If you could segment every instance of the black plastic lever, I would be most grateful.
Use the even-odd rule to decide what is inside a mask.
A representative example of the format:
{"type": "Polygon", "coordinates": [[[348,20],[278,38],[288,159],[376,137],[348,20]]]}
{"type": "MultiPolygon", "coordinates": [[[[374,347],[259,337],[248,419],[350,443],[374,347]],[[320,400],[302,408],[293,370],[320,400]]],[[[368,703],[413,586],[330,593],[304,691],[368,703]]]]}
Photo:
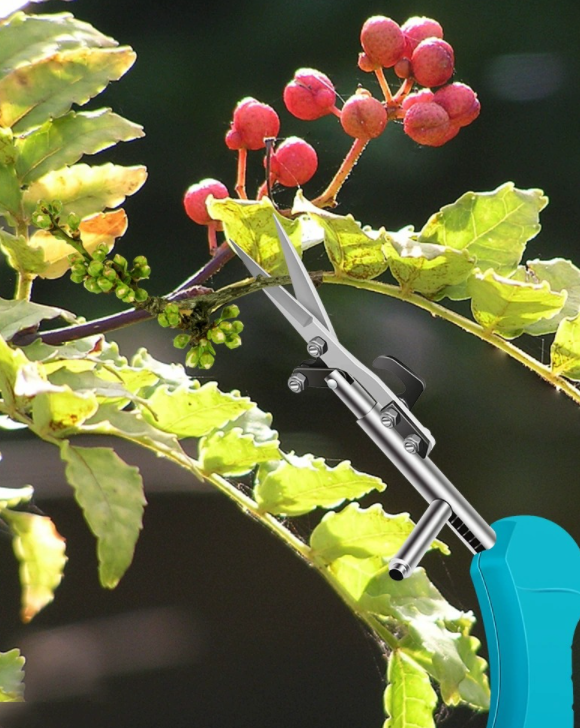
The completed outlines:
{"type": "Polygon", "coordinates": [[[419,397],[423,392],[425,388],[425,382],[415,374],[404,364],[394,357],[382,355],[373,360],[373,366],[375,369],[386,370],[395,377],[403,385],[404,389],[403,393],[399,395],[404,401],[409,409],[413,407],[419,397]]]}

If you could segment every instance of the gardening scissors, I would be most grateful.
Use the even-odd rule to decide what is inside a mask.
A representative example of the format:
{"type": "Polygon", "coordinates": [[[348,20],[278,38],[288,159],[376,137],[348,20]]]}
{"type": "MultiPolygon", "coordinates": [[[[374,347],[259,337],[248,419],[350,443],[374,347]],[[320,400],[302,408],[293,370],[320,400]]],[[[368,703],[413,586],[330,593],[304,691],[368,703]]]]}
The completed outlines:
{"type": "MultiPolygon", "coordinates": [[[[399,395],[340,344],[328,315],[305,267],[278,219],[273,216],[294,291],[294,297],[282,286],[267,287],[262,290],[307,343],[308,358],[293,371],[287,383],[291,390],[298,393],[309,387],[329,387],[355,415],[357,423],[427,501],[429,505],[402,547],[389,563],[390,578],[398,580],[408,577],[445,524],[449,525],[474,555],[470,571],[483,616],[490,660],[491,702],[487,728],[574,728],[571,650],[575,629],[580,617],[580,548],[566,531],[551,521],[533,516],[511,516],[489,525],[429,458],[435,439],[411,411],[424,388],[424,382],[396,358],[381,355],[373,363],[374,368],[387,370],[403,390],[399,395]]],[[[233,241],[229,242],[252,276],[271,277],[233,241]]]]}

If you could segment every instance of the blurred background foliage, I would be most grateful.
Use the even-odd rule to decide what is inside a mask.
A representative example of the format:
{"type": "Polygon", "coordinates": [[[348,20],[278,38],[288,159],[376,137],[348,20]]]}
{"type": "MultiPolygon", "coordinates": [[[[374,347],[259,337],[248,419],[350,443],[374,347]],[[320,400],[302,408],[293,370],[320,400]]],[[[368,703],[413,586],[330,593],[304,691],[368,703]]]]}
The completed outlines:
{"type": "MultiPolygon", "coordinates": [[[[150,177],[143,190],[126,202],[130,229],[117,248],[126,256],[146,254],[153,269],[150,292],[162,295],[207,261],[206,233],[186,218],[181,201],[185,188],[205,177],[217,177],[233,189],[236,161],[223,142],[235,103],[248,94],[274,106],[282,118],[281,136],[302,135],[317,149],[321,168],[304,193],[312,198],[323,189],[351,143],[333,117],[309,123],[291,118],[282,105],[282,89],[297,67],[312,66],[329,75],[345,99],[361,84],[376,91],[374,79],[357,69],[358,35],[364,19],[379,12],[402,22],[411,15],[430,15],[440,21],[456,53],[456,79],[473,85],[483,105],[480,118],[442,149],[419,148],[394,124],[366,151],[340,196],[339,213],[352,212],[362,223],[396,229],[410,223],[420,227],[435,210],[469,190],[487,191],[510,179],[522,188],[541,187],[550,196],[540,235],[528,245],[528,258],[564,256],[580,263],[578,190],[580,173],[577,3],[452,1],[282,0],[207,3],[116,0],[47,1],[36,12],[69,11],[138,51],[138,60],[131,72],[92,103],[92,109],[105,105],[145,127],[147,138],[101,154],[101,160],[147,164],[150,177]]],[[[2,728],[94,725],[314,728],[382,725],[383,668],[380,653],[334,596],[290,554],[218,496],[191,486],[168,465],[146,461],[143,466],[150,504],[133,566],[115,593],[98,587],[93,541],[62,481],[58,460],[34,442],[4,435],[4,485],[34,484],[38,507],[50,514],[67,540],[70,562],[55,602],[28,627],[19,626],[17,576],[8,538],[0,546],[0,575],[3,596],[0,648],[22,647],[28,657],[28,705],[2,707],[2,728]]],[[[483,343],[403,303],[337,286],[321,292],[342,342],[367,364],[381,352],[399,357],[427,381],[427,390],[415,412],[438,439],[433,459],[488,520],[525,512],[556,520],[579,540],[578,408],[533,375],[483,343]]],[[[262,295],[242,300],[243,348],[221,352],[210,374],[225,389],[237,387],[273,414],[284,448],[352,461],[357,468],[383,477],[390,486],[381,498],[388,512],[409,511],[416,520],[426,507],[328,392],[314,391],[297,398],[285,387],[288,374],[303,357],[303,345],[262,295]]],[[[468,572],[471,557],[450,532],[444,533],[453,556],[429,555],[424,562],[440,589],[460,607],[478,609],[468,572]]],[[[66,279],[36,284],[35,301],[59,303],[90,318],[119,310],[115,298],[90,296],[66,279]]],[[[164,361],[182,361],[167,331],[146,323],[116,335],[127,355],[143,344],[164,361]]],[[[461,711],[448,718],[444,725],[484,728],[487,718],[461,711]]],[[[548,356],[550,337],[520,342],[535,357],[548,356]]],[[[234,260],[214,282],[222,284],[244,277],[244,268],[234,260]]],[[[251,154],[249,191],[260,183],[261,153],[251,154]]],[[[311,270],[329,266],[319,246],[305,255],[311,270]]],[[[0,272],[3,297],[12,295],[12,275],[5,266],[0,272]]],[[[138,452],[122,452],[130,462],[140,463],[138,452]]]]}

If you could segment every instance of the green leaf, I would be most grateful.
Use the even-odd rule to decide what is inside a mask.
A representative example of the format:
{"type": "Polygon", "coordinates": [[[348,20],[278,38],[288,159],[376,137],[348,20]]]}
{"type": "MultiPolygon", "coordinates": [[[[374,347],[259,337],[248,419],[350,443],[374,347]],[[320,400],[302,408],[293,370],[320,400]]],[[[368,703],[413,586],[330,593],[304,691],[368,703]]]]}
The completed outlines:
{"type": "Polygon", "coordinates": [[[28,63],[62,50],[68,50],[82,46],[97,47],[113,47],[117,45],[116,41],[104,35],[87,23],[76,19],[69,13],[61,13],[48,15],[27,15],[19,11],[0,27],[0,75],[4,75],[8,71],[23,63],[28,63]]]}
{"type": "Polygon", "coordinates": [[[185,369],[181,364],[160,362],[150,355],[146,349],[140,348],[133,357],[131,361],[132,368],[143,368],[154,373],[163,384],[167,385],[168,389],[172,391],[181,386],[193,386],[194,380],[187,374],[185,369]]]}
{"type": "Polygon", "coordinates": [[[419,242],[412,237],[408,229],[394,233],[382,247],[391,271],[405,293],[416,292],[428,297],[433,297],[448,286],[455,286],[465,281],[473,270],[475,259],[465,250],[456,250],[446,246],[419,242]]]}
{"type": "MultiPolygon", "coordinates": [[[[455,203],[445,206],[430,218],[419,234],[419,241],[468,251],[471,256],[476,258],[476,265],[484,271],[492,267],[499,275],[507,275],[515,269],[520,261],[527,242],[540,231],[539,212],[547,205],[548,199],[539,189],[519,190],[509,181],[490,192],[480,193],[468,192],[460,197],[455,203]]],[[[446,293],[455,299],[468,298],[465,288],[462,284],[446,293]]]]}
{"type": "Polygon", "coordinates": [[[347,555],[338,558],[329,564],[328,568],[334,577],[354,600],[358,601],[364,592],[369,582],[385,565],[385,560],[381,557],[377,556],[366,558],[357,558],[353,556],[347,555]]]}
{"type": "Polygon", "coordinates": [[[387,715],[387,719],[384,724],[384,728],[435,728],[433,713],[438,701],[437,695],[433,689],[427,672],[400,650],[394,650],[388,661],[388,671],[387,675],[388,685],[385,692],[385,711],[387,715]]]}
{"type": "Polygon", "coordinates": [[[0,487],[0,512],[6,511],[5,509],[17,506],[30,501],[34,493],[34,490],[32,486],[28,485],[20,488],[10,488],[0,487]]]}
{"type": "Polygon", "coordinates": [[[51,119],[25,136],[19,138],[17,142],[18,154],[16,169],[20,183],[27,185],[50,171],[74,164],[85,154],[93,154],[110,147],[121,141],[127,141],[144,136],[142,127],[114,113],[109,109],[100,109],[96,111],[80,112],[72,111],[57,119],[51,119]]]}
{"type": "Polygon", "coordinates": [[[24,684],[23,686],[24,673],[23,668],[25,663],[25,659],[17,648],[4,653],[0,653],[0,702],[24,702],[24,684]]]}
{"type": "Polygon", "coordinates": [[[442,697],[446,704],[454,705],[465,702],[476,708],[485,710],[489,708],[489,686],[485,672],[486,662],[476,654],[481,643],[469,633],[476,619],[471,612],[461,612],[450,604],[429,580],[423,568],[416,569],[411,576],[401,581],[390,579],[388,565],[369,580],[365,591],[359,600],[359,606],[387,620],[395,620],[406,632],[399,640],[400,647],[440,683],[442,697]]]}
{"type": "Polygon", "coordinates": [[[50,518],[31,513],[11,511],[4,511],[1,516],[8,523],[13,536],[13,548],[20,565],[20,580],[22,588],[22,602],[21,617],[23,622],[29,622],[42,609],[54,599],[54,592],[61,582],[67,558],[65,554],[65,540],[58,533],[50,518]]]}
{"type": "Polygon", "coordinates": [[[254,407],[222,428],[213,431],[200,440],[198,450],[201,466],[204,471],[217,473],[228,476],[239,476],[249,472],[259,463],[279,459],[280,455],[278,433],[270,427],[272,420],[272,415],[254,407]]]}
{"type": "Polygon", "coordinates": [[[20,349],[11,348],[0,335],[0,390],[5,403],[7,407],[10,411],[14,410],[16,401],[15,386],[18,378],[19,372],[29,364],[29,361],[20,349]]]}
{"type": "Polygon", "coordinates": [[[17,153],[12,132],[8,129],[2,129],[0,126],[0,213],[7,212],[14,217],[18,215],[22,195],[14,164],[17,157],[17,153]]]}
{"type": "MultiPolygon", "coordinates": [[[[327,564],[347,554],[361,559],[376,556],[390,558],[395,555],[412,531],[415,525],[407,513],[392,515],[385,513],[381,504],[377,503],[366,509],[362,509],[358,503],[350,503],[341,512],[328,512],[310,535],[310,543],[316,557],[327,564]]],[[[448,547],[441,541],[435,540],[431,546],[446,554],[450,553],[448,547]]]]}
{"type": "Polygon", "coordinates": [[[91,530],[97,539],[100,583],[106,588],[114,588],[132,561],[135,546],[141,527],[145,502],[142,479],[137,468],[126,464],[111,448],[96,447],[90,448],[72,446],[67,440],[61,444],[61,457],[66,463],[66,478],[75,491],[75,497],[91,530]]]}
{"type": "Polygon", "coordinates": [[[93,355],[97,357],[102,349],[104,340],[102,335],[96,335],[64,343],[58,346],[54,346],[43,343],[41,339],[36,339],[33,343],[23,347],[23,351],[30,360],[47,362],[58,359],[84,359],[93,355]]]}
{"type": "Polygon", "coordinates": [[[37,326],[41,321],[48,319],[53,319],[60,316],[70,323],[73,323],[76,319],[73,314],[63,309],[55,307],[43,305],[23,300],[12,300],[0,299],[0,335],[7,340],[11,339],[17,332],[28,328],[37,326]]]}
{"type": "Polygon", "coordinates": [[[0,126],[13,128],[18,133],[44,123],[47,119],[59,117],[69,111],[73,103],[82,105],[98,94],[112,81],[117,80],[126,73],[135,61],[136,55],[130,47],[107,48],[81,47],[55,53],[15,68],[0,80],[0,126]]]}
{"type": "Polygon", "coordinates": [[[172,392],[166,385],[158,387],[148,399],[148,408],[141,408],[144,419],[160,429],[176,435],[180,438],[191,437],[200,437],[207,434],[215,428],[220,428],[256,405],[246,397],[242,397],[238,394],[221,392],[213,380],[196,389],[189,389],[182,386],[172,392]]]}
{"type": "Polygon", "coordinates": [[[520,336],[528,325],[544,318],[549,318],[559,312],[566,302],[566,293],[551,292],[548,282],[544,281],[539,284],[533,284],[499,276],[490,269],[483,273],[478,272],[468,281],[468,291],[472,298],[471,307],[474,318],[486,331],[496,333],[508,339],[520,336]]]}
{"type": "Polygon", "coordinates": [[[275,215],[299,253],[301,253],[301,220],[289,220],[275,213],[274,207],[268,198],[264,198],[258,202],[251,202],[229,198],[219,199],[210,198],[206,205],[212,218],[223,223],[226,238],[232,240],[257,262],[265,271],[273,275],[288,274],[284,256],[281,250],[274,219],[275,215]]]}
{"type": "Polygon", "coordinates": [[[91,391],[77,392],[68,387],[60,387],[60,391],[39,393],[34,397],[32,405],[32,415],[35,426],[41,436],[63,437],[80,426],[84,421],[92,416],[97,411],[98,405],[97,397],[91,391]]]}
{"type": "Polygon", "coordinates": [[[45,259],[44,251],[41,247],[37,247],[27,242],[24,236],[15,236],[0,228],[0,247],[5,255],[10,266],[17,271],[30,273],[36,275],[45,271],[48,265],[45,259]]]}
{"type": "Polygon", "coordinates": [[[317,507],[332,508],[347,500],[358,498],[373,490],[383,491],[386,486],[379,478],[359,472],[352,467],[349,461],[343,461],[333,468],[328,466],[323,458],[317,458],[309,454],[300,457],[290,454],[276,464],[267,464],[259,466],[253,495],[262,510],[278,515],[296,516],[310,512],[317,507]]]}
{"type": "Polygon", "coordinates": [[[580,313],[571,319],[563,319],[560,323],[551,347],[551,368],[554,373],[565,376],[570,379],[580,382],[580,313]]]}
{"type": "Polygon", "coordinates": [[[102,211],[106,208],[119,206],[129,196],[137,192],[144,183],[147,175],[145,167],[141,166],[126,167],[108,163],[100,166],[91,166],[79,164],[48,173],[31,184],[25,192],[23,198],[24,210],[30,216],[33,212],[39,200],[59,200],[63,203],[62,218],[73,212],[82,218],[102,211]]]}
{"type": "Polygon", "coordinates": [[[555,332],[563,318],[574,318],[580,311],[580,270],[570,261],[559,257],[551,260],[543,261],[538,259],[527,262],[526,266],[536,280],[533,282],[547,281],[552,291],[562,292],[567,291],[566,303],[559,313],[549,319],[543,319],[526,327],[525,332],[532,335],[542,335],[555,332]]]}
{"type": "Polygon", "coordinates": [[[305,213],[323,229],[325,247],[330,260],[337,274],[365,280],[377,277],[387,269],[388,265],[382,245],[390,241],[390,235],[382,228],[375,233],[365,232],[357,221],[351,215],[341,216],[317,208],[304,198],[301,192],[297,192],[293,208],[293,213],[305,213]]]}

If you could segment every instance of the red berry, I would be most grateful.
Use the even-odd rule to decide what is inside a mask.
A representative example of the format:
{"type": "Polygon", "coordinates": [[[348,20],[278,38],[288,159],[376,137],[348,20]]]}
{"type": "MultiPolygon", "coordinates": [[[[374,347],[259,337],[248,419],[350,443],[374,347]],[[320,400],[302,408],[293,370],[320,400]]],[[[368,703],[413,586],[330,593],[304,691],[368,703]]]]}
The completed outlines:
{"type": "Polygon", "coordinates": [[[366,53],[360,52],[358,59],[358,66],[362,71],[367,72],[372,72],[381,66],[379,64],[375,63],[368,57],[366,53]]]}
{"type": "Polygon", "coordinates": [[[391,19],[383,16],[374,16],[365,21],[361,31],[360,40],[364,51],[371,61],[386,68],[392,67],[402,57],[405,46],[405,39],[401,29],[397,23],[391,19]]]}
{"type": "Polygon", "coordinates": [[[429,146],[440,146],[451,138],[449,135],[451,123],[449,117],[446,111],[435,102],[425,102],[421,103],[416,103],[411,106],[405,115],[404,122],[404,131],[415,141],[421,144],[429,146]]]}
{"type": "Polygon", "coordinates": [[[397,76],[402,79],[406,79],[412,76],[412,66],[410,61],[407,57],[403,57],[397,61],[394,67],[394,71],[397,76]]]}
{"type": "Polygon", "coordinates": [[[410,57],[417,46],[421,41],[431,37],[443,39],[443,30],[440,24],[431,18],[415,16],[408,19],[401,27],[406,42],[405,49],[405,55],[410,57]]]}
{"type": "Polygon", "coordinates": [[[183,201],[186,213],[193,221],[201,225],[207,225],[212,222],[212,218],[209,216],[206,205],[206,201],[209,195],[213,195],[216,199],[222,199],[228,197],[229,193],[225,185],[219,181],[211,178],[207,178],[198,183],[191,185],[185,193],[183,201]]]}
{"type": "Polygon", "coordinates": [[[453,83],[439,89],[434,96],[434,101],[444,108],[447,112],[451,120],[460,127],[466,126],[472,122],[480,113],[480,103],[474,91],[468,85],[461,83],[453,83]]]}
{"type": "Polygon", "coordinates": [[[453,74],[454,62],[454,53],[452,47],[444,40],[437,38],[428,38],[419,43],[412,54],[411,61],[415,78],[420,85],[431,88],[446,83],[453,74]]]}
{"type": "Polygon", "coordinates": [[[341,114],[341,123],[346,133],[355,138],[366,140],[380,136],[386,127],[387,121],[387,113],[383,105],[366,91],[360,89],[355,95],[351,96],[343,106],[341,114]]]}
{"type": "Polygon", "coordinates": [[[318,160],[316,152],[312,146],[302,139],[295,137],[288,137],[275,151],[270,158],[270,170],[273,179],[286,187],[294,187],[302,185],[309,181],[317,170],[318,160]]]}
{"type": "Polygon", "coordinates": [[[434,93],[428,89],[423,89],[418,92],[411,94],[404,99],[401,105],[402,111],[406,111],[410,108],[417,103],[425,103],[434,101],[434,93]]]}
{"type": "Polygon", "coordinates": [[[280,126],[279,117],[272,107],[248,96],[238,103],[234,111],[231,128],[226,137],[226,143],[229,148],[236,149],[245,148],[249,150],[257,150],[265,147],[264,138],[277,136],[280,126]]]}
{"type": "Polygon", "coordinates": [[[317,70],[309,68],[301,68],[295,72],[293,80],[286,85],[283,95],[285,105],[290,113],[302,120],[315,120],[331,113],[335,105],[336,93],[332,81],[324,74],[317,70]]]}

